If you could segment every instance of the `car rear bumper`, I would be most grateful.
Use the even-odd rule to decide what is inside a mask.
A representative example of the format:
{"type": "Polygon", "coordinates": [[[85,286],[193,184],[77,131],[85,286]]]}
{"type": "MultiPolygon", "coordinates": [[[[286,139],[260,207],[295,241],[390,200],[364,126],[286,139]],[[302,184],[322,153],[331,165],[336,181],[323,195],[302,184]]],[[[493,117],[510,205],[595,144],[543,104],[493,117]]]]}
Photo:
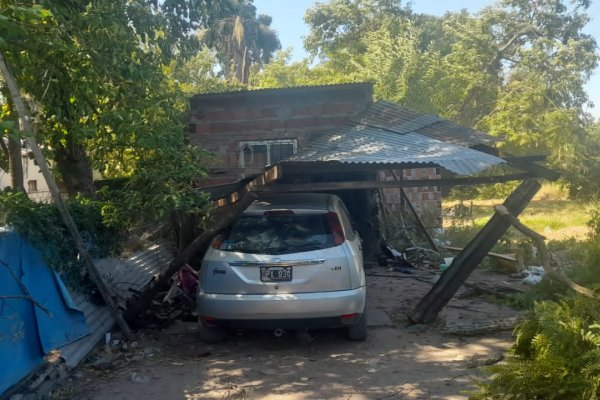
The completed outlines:
{"type": "Polygon", "coordinates": [[[270,325],[265,321],[287,321],[293,324],[293,320],[314,320],[315,324],[324,327],[330,326],[333,321],[339,321],[339,316],[353,314],[362,314],[365,306],[366,288],[361,287],[352,290],[312,293],[282,294],[243,295],[198,293],[198,311],[201,317],[214,319],[220,321],[257,321],[255,325],[260,326],[265,324],[270,325]]]}

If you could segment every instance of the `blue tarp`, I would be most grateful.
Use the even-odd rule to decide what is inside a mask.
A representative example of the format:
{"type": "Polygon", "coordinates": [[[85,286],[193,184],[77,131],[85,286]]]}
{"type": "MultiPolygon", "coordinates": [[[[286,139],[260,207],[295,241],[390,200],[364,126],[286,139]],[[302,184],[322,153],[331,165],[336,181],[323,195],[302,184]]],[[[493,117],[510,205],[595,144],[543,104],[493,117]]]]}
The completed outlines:
{"type": "Polygon", "coordinates": [[[0,232],[0,395],[43,362],[44,355],[51,351],[89,334],[83,313],[76,308],[68,291],[57,274],[48,268],[38,252],[15,232],[0,232]],[[30,295],[35,302],[26,298],[30,295]]]}

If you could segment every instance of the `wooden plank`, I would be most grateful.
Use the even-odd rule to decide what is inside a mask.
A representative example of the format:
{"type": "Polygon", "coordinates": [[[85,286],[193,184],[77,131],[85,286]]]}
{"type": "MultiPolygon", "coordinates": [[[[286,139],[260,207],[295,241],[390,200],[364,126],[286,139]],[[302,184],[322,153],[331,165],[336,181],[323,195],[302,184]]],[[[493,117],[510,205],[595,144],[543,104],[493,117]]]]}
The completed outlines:
{"type": "MultiPolygon", "coordinates": [[[[497,211],[486,224],[455,259],[451,265],[441,276],[432,288],[409,314],[409,319],[415,323],[428,323],[433,321],[441,310],[450,300],[485,256],[512,224],[503,217],[497,211]]],[[[505,200],[504,205],[511,215],[519,215],[539,190],[541,186],[537,180],[526,180],[505,200]]]]}
{"type": "Polygon", "coordinates": [[[297,184],[277,184],[264,187],[257,187],[255,190],[259,192],[271,193],[294,192],[309,192],[320,191],[343,190],[412,187],[435,186],[449,186],[472,185],[496,183],[528,179],[534,176],[529,173],[517,174],[498,176],[461,178],[449,179],[428,179],[414,180],[392,181],[354,181],[332,182],[299,183],[297,184]]]}
{"type": "Polygon", "coordinates": [[[556,171],[550,169],[544,166],[536,164],[528,159],[524,158],[511,157],[505,159],[509,164],[529,173],[533,174],[538,177],[546,179],[550,181],[557,181],[560,177],[560,173],[556,171]]]}
{"type": "Polygon", "coordinates": [[[248,193],[252,191],[260,191],[266,186],[280,179],[282,175],[282,171],[280,166],[277,164],[268,168],[260,175],[249,182],[242,188],[214,201],[214,203],[218,208],[227,206],[236,203],[248,193]]]}
{"type": "Polygon", "coordinates": [[[424,235],[427,241],[434,251],[440,254],[440,251],[437,245],[427,230],[408,197],[405,192],[401,186],[400,190],[402,198],[405,200],[411,211],[416,220],[417,224],[424,235]]]}

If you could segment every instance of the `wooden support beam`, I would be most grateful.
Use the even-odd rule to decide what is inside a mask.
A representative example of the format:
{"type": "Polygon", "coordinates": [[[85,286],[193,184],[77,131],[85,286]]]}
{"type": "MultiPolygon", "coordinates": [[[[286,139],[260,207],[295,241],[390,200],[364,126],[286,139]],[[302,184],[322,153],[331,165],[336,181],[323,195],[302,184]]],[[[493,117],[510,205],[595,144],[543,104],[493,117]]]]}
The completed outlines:
{"type": "Polygon", "coordinates": [[[531,158],[509,157],[505,159],[509,164],[529,173],[533,174],[538,177],[546,179],[550,181],[557,181],[560,177],[560,173],[541,165],[539,165],[530,160],[537,159],[532,156],[531,158]]]}
{"type": "Polygon", "coordinates": [[[550,253],[547,248],[545,242],[545,237],[524,225],[513,215],[510,212],[506,207],[499,205],[495,207],[495,211],[504,218],[516,229],[525,235],[533,239],[536,244],[541,263],[546,273],[568,287],[572,290],[580,294],[593,299],[598,299],[598,296],[592,290],[577,284],[567,277],[565,273],[553,267],[550,253]]]}
{"type": "Polygon", "coordinates": [[[233,204],[240,200],[246,193],[259,191],[268,185],[280,179],[282,175],[282,171],[280,166],[276,164],[268,168],[260,175],[246,184],[245,186],[238,190],[231,193],[226,196],[216,200],[214,202],[217,207],[222,207],[233,204]]]}
{"type": "MultiPolygon", "coordinates": [[[[424,235],[429,244],[434,251],[440,254],[440,251],[437,245],[427,230],[422,221],[420,217],[416,211],[412,203],[409,199],[403,187],[399,188],[402,199],[405,201],[416,220],[417,224],[424,235]]],[[[394,178],[395,182],[403,182],[402,177],[397,175],[393,169],[390,172],[394,178]]]]}
{"type": "Polygon", "coordinates": [[[135,339],[132,333],[120,312],[117,305],[112,296],[112,292],[102,278],[101,274],[95,265],[85,245],[77,227],[64,202],[60,194],[58,187],[50,170],[47,162],[36,141],[29,114],[20,93],[18,86],[9,69],[5,61],[2,51],[0,51],[0,68],[16,108],[19,119],[19,127],[29,146],[47,184],[55,206],[58,210],[76,245],[80,256],[83,260],[90,277],[98,289],[117,324],[126,338],[129,340],[135,339]]]}
{"type": "MultiPolygon", "coordinates": [[[[432,288],[409,314],[409,319],[415,323],[428,323],[433,321],[441,310],[450,300],[476,267],[512,224],[496,212],[488,222],[457,256],[451,265],[441,276],[432,288]]],[[[541,187],[540,183],[536,180],[526,180],[505,200],[504,205],[511,215],[519,215],[541,187]]]]}
{"type": "Polygon", "coordinates": [[[479,177],[475,177],[448,179],[428,179],[414,180],[392,181],[356,181],[334,182],[301,183],[287,184],[277,184],[256,188],[257,192],[273,193],[292,192],[308,192],[338,190],[369,189],[411,187],[436,186],[454,186],[469,185],[488,184],[527,179],[535,176],[529,173],[499,176],[479,177]]]}
{"type": "Polygon", "coordinates": [[[213,218],[214,222],[211,228],[202,233],[191,242],[169,265],[166,270],[156,276],[151,286],[145,289],[140,296],[131,302],[125,314],[125,318],[129,321],[134,321],[158,293],[161,290],[168,286],[169,281],[173,275],[213,238],[217,233],[231,224],[256,198],[256,194],[252,192],[247,192],[238,202],[231,206],[218,209],[213,218]]]}

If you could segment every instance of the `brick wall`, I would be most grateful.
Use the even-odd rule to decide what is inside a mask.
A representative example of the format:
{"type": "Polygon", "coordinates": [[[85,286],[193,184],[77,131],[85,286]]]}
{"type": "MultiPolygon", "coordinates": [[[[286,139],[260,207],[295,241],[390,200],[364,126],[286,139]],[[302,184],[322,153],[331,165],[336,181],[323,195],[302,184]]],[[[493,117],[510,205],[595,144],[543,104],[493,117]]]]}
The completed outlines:
{"type": "Polygon", "coordinates": [[[241,142],[248,141],[291,140],[296,144],[299,151],[316,135],[346,124],[350,118],[364,111],[371,102],[372,96],[372,86],[368,84],[346,84],[338,85],[282,89],[271,89],[195,96],[191,101],[190,127],[190,140],[192,144],[200,146],[218,155],[212,166],[223,168],[227,176],[232,177],[257,172],[251,168],[240,169],[240,160],[241,142]]]}
{"type": "MultiPolygon", "coordinates": [[[[424,187],[405,187],[404,190],[408,199],[423,222],[426,227],[441,227],[442,220],[441,211],[441,191],[439,186],[426,186],[424,187]]],[[[435,179],[441,179],[441,172],[439,168],[419,168],[417,169],[391,170],[378,171],[378,179],[381,181],[435,179]]],[[[401,198],[400,189],[390,188],[384,188],[382,191],[384,203],[390,212],[400,212],[403,206],[405,211],[410,212],[407,206],[401,202],[401,198]]]]}

